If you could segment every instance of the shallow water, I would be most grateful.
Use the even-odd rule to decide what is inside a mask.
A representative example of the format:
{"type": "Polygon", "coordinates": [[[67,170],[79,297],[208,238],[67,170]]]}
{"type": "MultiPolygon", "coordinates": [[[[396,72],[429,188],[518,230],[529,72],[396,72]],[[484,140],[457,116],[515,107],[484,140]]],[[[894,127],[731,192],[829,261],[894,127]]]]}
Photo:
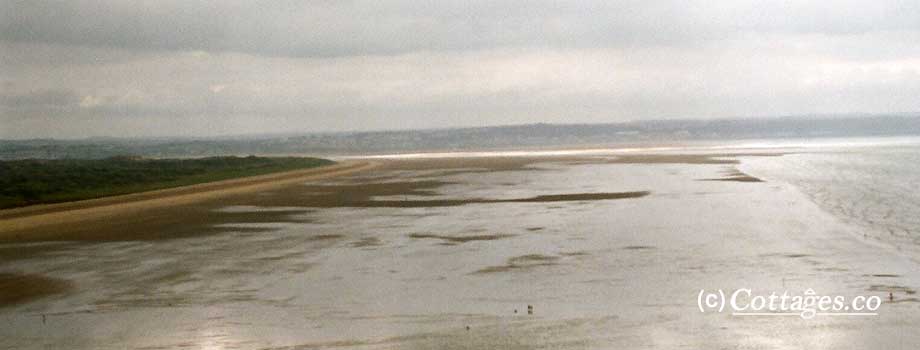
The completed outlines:
{"type": "Polygon", "coordinates": [[[920,145],[906,144],[896,144],[814,153],[793,154],[770,159],[748,159],[743,168],[764,177],[793,184],[805,193],[820,206],[846,223],[856,226],[866,237],[895,248],[908,251],[911,255],[920,258],[920,188],[920,145]]]}
{"type": "Polygon", "coordinates": [[[454,206],[318,207],[296,206],[296,195],[269,192],[213,209],[231,212],[286,212],[291,220],[280,222],[236,222],[219,224],[220,233],[171,240],[105,243],[68,243],[42,256],[7,261],[0,270],[38,274],[74,282],[75,291],[0,310],[0,346],[8,348],[148,349],[381,348],[469,349],[494,348],[780,348],[914,348],[920,341],[915,331],[920,322],[920,304],[909,293],[920,287],[920,270],[909,254],[899,254],[895,247],[873,244],[861,236],[861,229],[822,204],[802,182],[769,172],[810,162],[808,157],[854,157],[848,162],[859,162],[862,152],[747,159],[740,168],[768,180],[762,183],[705,181],[733,171],[733,164],[610,164],[603,161],[574,163],[548,160],[528,168],[494,171],[395,170],[312,184],[330,186],[368,182],[438,180],[430,192],[386,193],[369,199],[383,201],[486,198],[502,200],[560,194],[650,191],[646,197],[542,202],[475,202],[454,206]],[[825,294],[886,296],[894,290],[902,302],[884,303],[877,317],[749,318],[698,311],[698,290],[746,288],[770,291],[815,289],[825,294]]]}

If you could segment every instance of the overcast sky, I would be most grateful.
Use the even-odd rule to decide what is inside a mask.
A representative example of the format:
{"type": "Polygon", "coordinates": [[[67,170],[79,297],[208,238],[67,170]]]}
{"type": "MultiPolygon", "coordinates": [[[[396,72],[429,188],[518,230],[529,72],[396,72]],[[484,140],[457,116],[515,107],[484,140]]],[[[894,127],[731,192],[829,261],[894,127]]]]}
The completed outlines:
{"type": "Polygon", "coordinates": [[[280,132],[395,129],[530,123],[603,122],[654,119],[736,117],[839,113],[920,112],[920,3],[916,1],[746,1],[742,0],[666,1],[380,1],[157,1],[1,1],[0,6],[0,138],[116,136],[202,136],[280,132]]]}

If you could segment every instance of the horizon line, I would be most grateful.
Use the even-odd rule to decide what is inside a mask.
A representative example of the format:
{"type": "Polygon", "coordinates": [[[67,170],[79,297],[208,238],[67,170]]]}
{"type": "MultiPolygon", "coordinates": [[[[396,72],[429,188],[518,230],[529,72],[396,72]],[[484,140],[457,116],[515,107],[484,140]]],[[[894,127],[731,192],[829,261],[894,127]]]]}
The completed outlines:
{"type": "Polygon", "coordinates": [[[223,134],[217,135],[182,135],[140,136],[114,136],[104,135],[77,137],[46,137],[8,138],[0,137],[0,141],[41,141],[45,140],[60,141],[86,141],[96,139],[138,140],[213,140],[247,138],[296,136],[313,135],[336,135],[382,133],[415,132],[466,130],[497,128],[507,128],[531,126],[599,126],[670,122],[715,122],[780,119],[801,119],[812,118],[826,120],[838,119],[883,118],[920,118],[920,111],[912,112],[881,112],[877,113],[859,112],[835,113],[793,114],[769,116],[765,115],[754,116],[715,117],[709,118],[701,117],[679,118],[637,119],[615,122],[543,122],[539,121],[523,123],[497,124],[476,126],[454,126],[395,129],[343,130],[337,131],[331,130],[276,132],[223,134]]]}

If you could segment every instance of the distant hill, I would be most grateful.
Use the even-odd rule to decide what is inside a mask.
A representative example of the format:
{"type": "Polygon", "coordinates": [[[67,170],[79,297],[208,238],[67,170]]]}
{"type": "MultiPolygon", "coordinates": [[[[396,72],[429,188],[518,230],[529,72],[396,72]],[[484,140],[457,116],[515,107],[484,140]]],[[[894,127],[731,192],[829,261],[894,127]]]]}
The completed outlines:
{"type": "Polygon", "coordinates": [[[899,116],[837,116],[702,120],[667,120],[601,124],[535,124],[508,126],[400,131],[355,132],[249,136],[193,139],[189,138],[126,139],[112,138],[94,138],[82,140],[14,140],[0,141],[0,159],[17,159],[102,158],[127,154],[149,157],[190,157],[257,154],[262,155],[308,154],[315,155],[370,154],[423,151],[475,150],[630,143],[676,142],[695,140],[734,140],[758,138],[798,138],[920,135],[920,115],[899,116]]]}

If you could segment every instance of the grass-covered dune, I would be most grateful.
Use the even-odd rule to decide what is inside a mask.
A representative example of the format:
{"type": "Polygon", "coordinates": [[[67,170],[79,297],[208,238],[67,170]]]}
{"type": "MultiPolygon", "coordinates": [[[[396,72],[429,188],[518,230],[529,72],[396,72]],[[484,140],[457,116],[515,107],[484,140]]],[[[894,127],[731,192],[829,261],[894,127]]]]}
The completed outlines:
{"type": "Polygon", "coordinates": [[[192,159],[146,159],[134,157],[116,157],[104,159],[20,160],[0,161],[0,208],[9,208],[40,204],[81,200],[203,183],[242,177],[315,167],[335,163],[327,159],[295,157],[215,157],[192,159]]]}

